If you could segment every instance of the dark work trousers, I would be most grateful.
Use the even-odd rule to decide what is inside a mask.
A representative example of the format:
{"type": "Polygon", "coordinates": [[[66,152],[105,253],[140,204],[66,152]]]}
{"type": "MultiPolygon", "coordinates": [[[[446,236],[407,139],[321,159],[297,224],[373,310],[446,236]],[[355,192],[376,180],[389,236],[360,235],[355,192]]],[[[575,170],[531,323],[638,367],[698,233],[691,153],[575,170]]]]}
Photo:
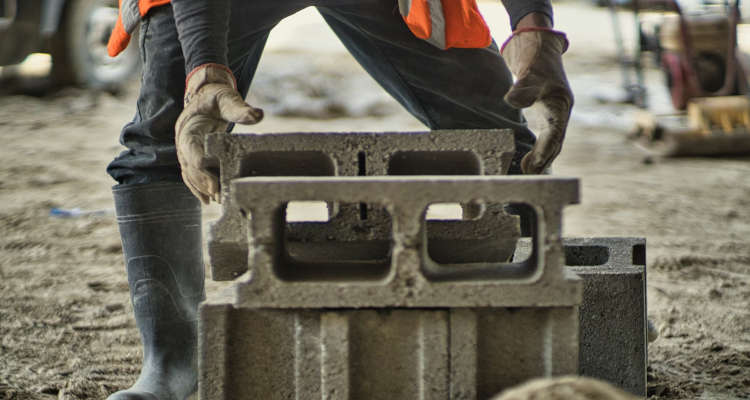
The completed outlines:
{"type": "MultiPolygon", "coordinates": [[[[521,173],[517,162],[533,145],[535,138],[529,130],[521,113],[502,100],[512,83],[512,77],[494,42],[487,48],[441,50],[414,36],[408,29],[399,13],[396,0],[233,0],[228,41],[228,59],[243,97],[247,94],[270,31],[282,19],[308,6],[316,6],[322,16],[353,56],[376,81],[405,108],[430,129],[514,128],[517,153],[510,173],[521,173]]],[[[184,60],[170,6],[166,5],[152,10],[141,22],[139,43],[143,66],[142,84],[134,119],[123,128],[120,141],[127,149],[112,161],[107,168],[110,175],[121,184],[133,184],[181,180],[174,139],[174,124],[182,109],[185,77],[184,60]]]]}

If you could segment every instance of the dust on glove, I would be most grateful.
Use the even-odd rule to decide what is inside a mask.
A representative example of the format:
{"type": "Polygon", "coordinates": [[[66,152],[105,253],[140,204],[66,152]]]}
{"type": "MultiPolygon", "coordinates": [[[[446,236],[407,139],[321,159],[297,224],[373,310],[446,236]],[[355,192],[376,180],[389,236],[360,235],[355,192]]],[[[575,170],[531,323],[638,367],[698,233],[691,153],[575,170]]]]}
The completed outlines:
{"type": "Polygon", "coordinates": [[[236,89],[236,82],[231,72],[226,66],[218,64],[204,64],[194,69],[187,77],[184,101],[184,108],[175,125],[177,154],[184,182],[191,192],[206,205],[212,200],[220,202],[219,178],[207,168],[204,147],[205,135],[226,132],[229,122],[244,124],[255,124],[263,118],[263,112],[248,105],[236,89]]]}
{"type": "Polygon", "coordinates": [[[539,102],[541,107],[541,114],[544,119],[540,125],[537,142],[529,153],[525,155],[521,162],[521,169],[526,174],[539,174],[549,167],[561,150],[574,99],[562,63],[562,55],[569,45],[564,33],[547,28],[535,27],[516,30],[502,47],[501,54],[517,79],[505,97],[505,101],[513,107],[519,109],[528,107],[539,102]]]}

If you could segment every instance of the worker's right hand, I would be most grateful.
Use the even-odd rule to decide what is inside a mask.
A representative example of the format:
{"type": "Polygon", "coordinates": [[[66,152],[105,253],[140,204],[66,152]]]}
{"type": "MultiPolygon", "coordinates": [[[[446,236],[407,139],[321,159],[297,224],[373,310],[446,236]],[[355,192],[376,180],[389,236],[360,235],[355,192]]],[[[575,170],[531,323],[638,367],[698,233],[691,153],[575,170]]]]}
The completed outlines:
{"type": "Polygon", "coordinates": [[[519,109],[529,107],[536,103],[540,104],[540,121],[538,129],[538,139],[531,151],[525,155],[521,162],[522,171],[526,174],[539,174],[545,171],[561,151],[570,114],[574,99],[562,63],[562,54],[567,50],[568,42],[563,33],[544,27],[526,27],[515,31],[502,47],[501,54],[516,77],[516,81],[504,98],[511,106],[519,109]]]}
{"type": "Polygon", "coordinates": [[[229,122],[244,124],[255,124],[263,118],[262,110],[254,108],[247,104],[237,90],[235,78],[227,67],[219,64],[205,64],[196,68],[188,75],[184,100],[184,108],[175,125],[177,154],[184,182],[191,192],[205,204],[212,200],[220,202],[219,177],[208,170],[205,164],[204,139],[207,134],[226,132],[229,122]]]}

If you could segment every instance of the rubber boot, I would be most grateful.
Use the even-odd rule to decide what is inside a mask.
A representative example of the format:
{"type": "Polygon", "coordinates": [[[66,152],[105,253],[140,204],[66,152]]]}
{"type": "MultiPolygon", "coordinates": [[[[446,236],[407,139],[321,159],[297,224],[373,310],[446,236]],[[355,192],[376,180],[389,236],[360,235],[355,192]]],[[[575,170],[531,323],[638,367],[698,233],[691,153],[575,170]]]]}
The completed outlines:
{"type": "Polygon", "coordinates": [[[182,183],[157,183],[157,184],[119,185],[113,188],[118,223],[122,241],[132,305],[143,346],[143,364],[140,376],[132,388],[112,394],[107,400],[184,400],[197,390],[197,307],[204,298],[204,270],[202,256],[201,225],[201,204],[182,183]]]}

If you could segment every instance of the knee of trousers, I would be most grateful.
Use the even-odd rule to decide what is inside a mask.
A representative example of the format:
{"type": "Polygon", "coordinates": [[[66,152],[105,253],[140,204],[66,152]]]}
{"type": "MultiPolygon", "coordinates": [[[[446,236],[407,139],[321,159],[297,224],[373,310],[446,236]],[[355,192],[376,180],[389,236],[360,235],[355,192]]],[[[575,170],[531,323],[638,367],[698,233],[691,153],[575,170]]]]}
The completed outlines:
{"type": "Polygon", "coordinates": [[[181,171],[177,159],[175,145],[165,145],[158,148],[148,149],[127,149],[114,158],[108,165],[106,169],[108,174],[116,181],[120,184],[144,184],[162,182],[182,183],[181,171]]]}

